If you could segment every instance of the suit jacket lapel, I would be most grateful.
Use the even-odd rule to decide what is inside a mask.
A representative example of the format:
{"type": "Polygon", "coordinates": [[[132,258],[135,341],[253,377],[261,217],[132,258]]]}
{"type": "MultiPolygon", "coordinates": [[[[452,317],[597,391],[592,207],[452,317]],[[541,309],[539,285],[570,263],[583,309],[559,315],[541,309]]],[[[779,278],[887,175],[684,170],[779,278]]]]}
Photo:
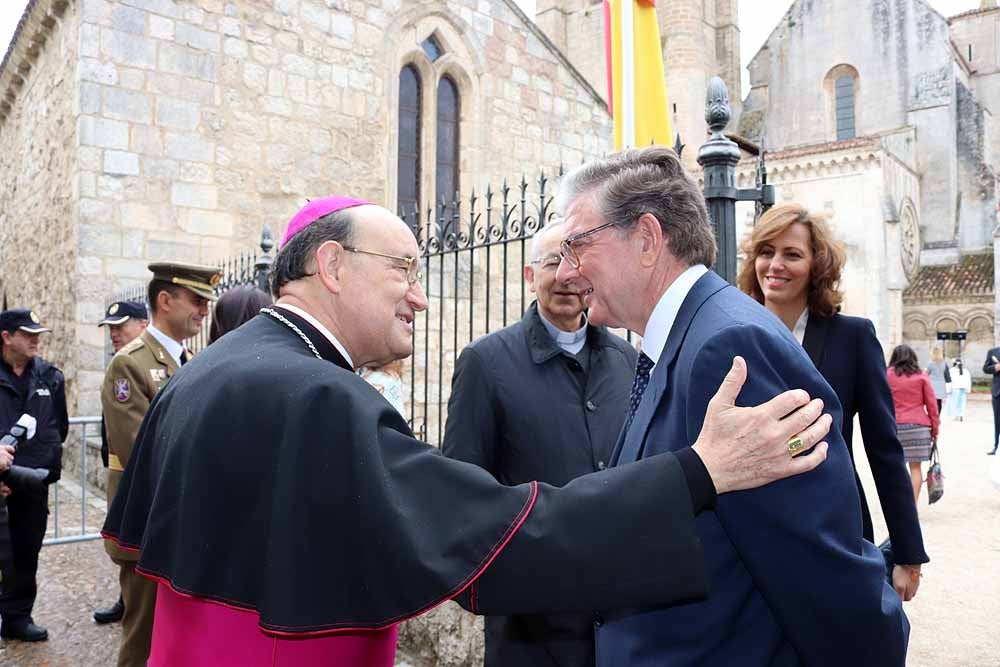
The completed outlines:
{"type": "Polygon", "coordinates": [[[803,347],[818,370],[822,362],[824,354],[826,340],[832,322],[832,318],[824,317],[810,313],[808,319],[805,332],[803,339],[803,347]]]}
{"type": "Polygon", "coordinates": [[[695,314],[709,297],[730,284],[713,272],[709,271],[696,282],[685,298],[672,326],[663,350],[652,372],[649,383],[631,425],[619,440],[621,446],[619,451],[616,447],[616,458],[611,459],[616,463],[628,463],[641,458],[645,436],[653,417],[668,384],[668,370],[677,355],[695,314]]]}
{"type": "Polygon", "coordinates": [[[166,368],[166,377],[170,377],[177,371],[179,367],[163,345],[147,330],[142,333],[144,343],[149,347],[156,361],[166,368]]]}

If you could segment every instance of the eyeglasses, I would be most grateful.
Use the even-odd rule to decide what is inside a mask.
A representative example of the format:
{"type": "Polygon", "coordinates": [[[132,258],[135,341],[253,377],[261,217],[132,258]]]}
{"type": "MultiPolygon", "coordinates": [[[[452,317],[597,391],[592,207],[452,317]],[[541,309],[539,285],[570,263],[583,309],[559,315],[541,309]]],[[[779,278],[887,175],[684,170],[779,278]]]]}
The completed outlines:
{"type": "Polygon", "coordinates": [[[402,262],[404,265],[396,267],[406,271],[406,278],[409,284],[413,284],[423,279],[423,273],[419,270],[420,262],[419,258],[415,257],[406,257],[390,255],[371,251],[364,250],[348,246],[343,246],[345,250],[355,253],[364,254],[381,257],[402,262]]]}
{"type": "Polygon", "coordinates": [[[531,261],[530,264],[534,265],[538,265],[542,270],[553,271],[557,269],[561,262],[561,255],[551,255],[549,256],[531,261]]]}
{"type": "Polygon", "coordinates": [[[617,223],[613,222],[609,222],[591,229],[573,235],[563,240],[560,244],[560,255],[573,269],[578,269],[581,264],[580,258],[573,244],[582,239],[605,229],[616,225],[617,223]]]}

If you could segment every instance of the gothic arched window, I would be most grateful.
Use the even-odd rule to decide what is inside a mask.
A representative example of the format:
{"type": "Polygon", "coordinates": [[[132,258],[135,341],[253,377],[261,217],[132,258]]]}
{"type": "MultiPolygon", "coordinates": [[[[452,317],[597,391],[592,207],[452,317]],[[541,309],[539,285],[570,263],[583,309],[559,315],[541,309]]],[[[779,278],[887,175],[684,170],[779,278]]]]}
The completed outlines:
{"type": "Polygon", "coordinates": [[[853,76],[843,75],[837,78],[835,82],[835,103],[836,133],[837,141],[856,137],[855,116],[855,81],[853,76]]]}
{"type": "Polygon", "coordinates": [[[455,199],[459,184],[459,137],[460,103],[458,88],[454,81],[448,76],[443,76],[439,81],[437,95],[436,197],[437,204],[443,201],[450,203],[455,199]]]}
{"type": "MultiPolygon", "coordinates": [[[[420,175],[421,115],[421,77],[415,66],[407,65],[401,71],[399,77],[399,121],[398,134],[397,209],[402,211],[406,216],[411,216],[418,205],[420,197],[420,175]]],[[[415,226],[417,218],[409,222],[415,226]]]]}

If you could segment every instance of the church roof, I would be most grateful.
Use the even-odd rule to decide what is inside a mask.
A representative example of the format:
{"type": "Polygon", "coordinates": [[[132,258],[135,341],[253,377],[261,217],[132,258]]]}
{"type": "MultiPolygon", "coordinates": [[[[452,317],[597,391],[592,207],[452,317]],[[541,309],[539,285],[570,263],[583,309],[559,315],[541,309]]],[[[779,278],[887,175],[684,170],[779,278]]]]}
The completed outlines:
{"type": "Polygon", "coordinates": [[[965,255],[959,263],[940,266],[925,266],[920,268],[917,275],[903,292],[904,301],[924,301],[934,299],[953,299],[957,297],[992,297],[994,293],[994,254],[965,255]]]}
{"type": "Polygon", "coordinates": [[[993,6],[995,7],[982,7],[975,9],[969,10],[947,17],[947,21],[950,23],[957,19],[961,19],[979,15],[986,14],[997,11],[999,7],[993,6]]]}

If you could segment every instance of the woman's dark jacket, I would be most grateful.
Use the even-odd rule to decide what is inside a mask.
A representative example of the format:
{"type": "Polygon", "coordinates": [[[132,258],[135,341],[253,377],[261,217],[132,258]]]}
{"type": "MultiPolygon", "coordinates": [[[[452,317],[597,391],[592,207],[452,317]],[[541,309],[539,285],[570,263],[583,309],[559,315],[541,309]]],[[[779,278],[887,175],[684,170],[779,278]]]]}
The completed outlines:
{"type": "MultiPolygon", "coordinates": [[[[897,435],[893,401],[886,378],[886,367],[883,350],[876,336],[873,324],[867,319],[837,314],[829,318],[810,313],[803,342],[803,346],[818,369],[837,394],[843,407],[843,436],[853,459],[852,437],[854,416],[858,415],[865,449],[878,493],[897,564],[915,564],[929,562],[925,552],[909,475],[897,435]]],[[[862,507],[864,537],[873,542],[873,529],[871,516],[860,480],[855,474],[862,507]]]]}

